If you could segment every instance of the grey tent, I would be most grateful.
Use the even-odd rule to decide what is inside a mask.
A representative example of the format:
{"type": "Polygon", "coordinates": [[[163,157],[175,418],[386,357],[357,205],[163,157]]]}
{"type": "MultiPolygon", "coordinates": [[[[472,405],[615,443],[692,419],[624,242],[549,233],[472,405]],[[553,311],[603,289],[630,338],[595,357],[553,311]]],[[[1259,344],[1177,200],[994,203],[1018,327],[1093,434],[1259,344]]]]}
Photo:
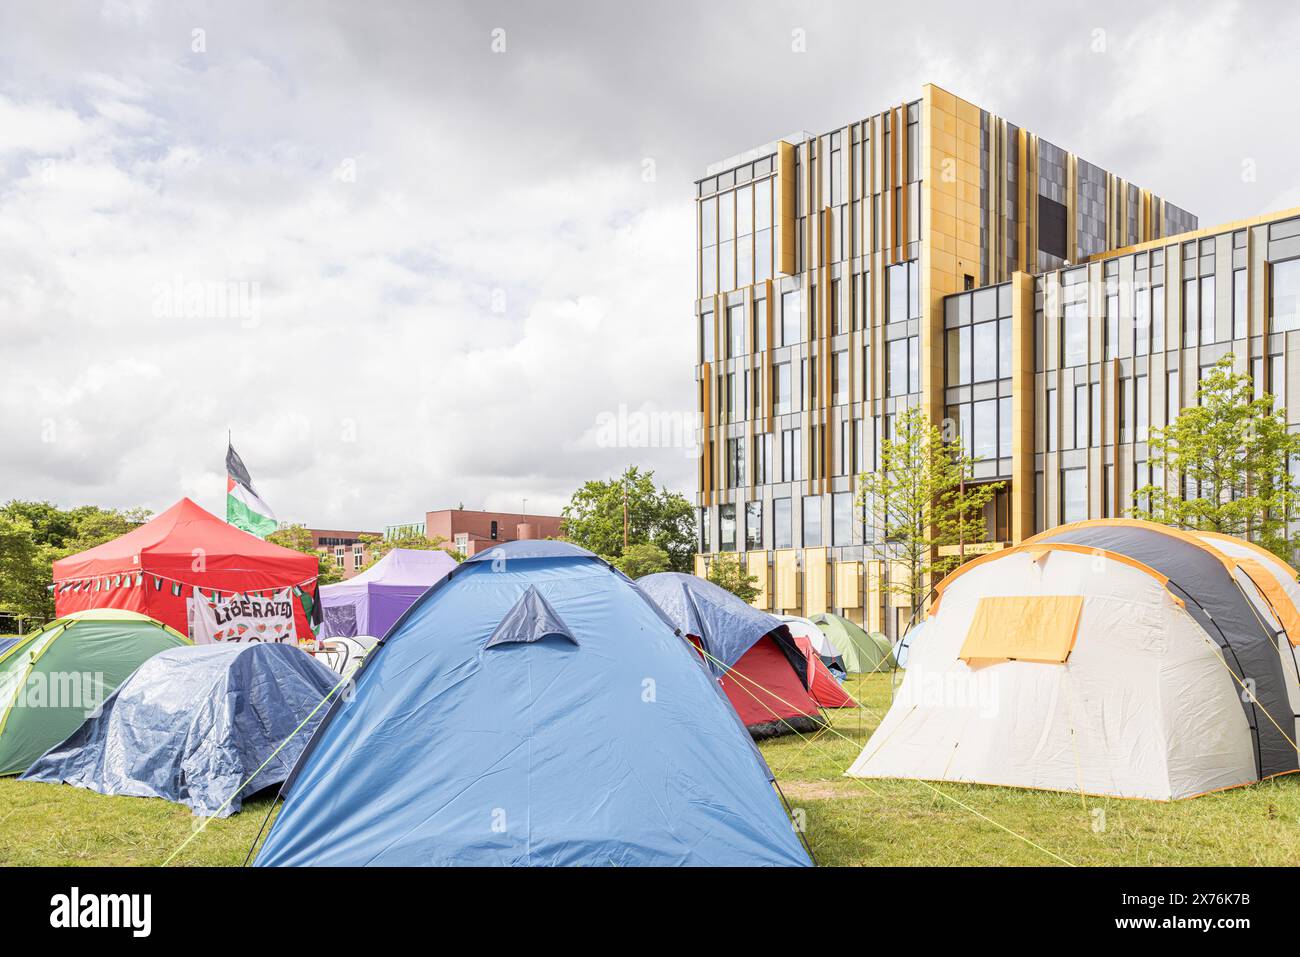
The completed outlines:
{"type": "Polygon", "coordinates": [[[161,798],[187,805],[198,814],[226,816],[239,810],[243,797],[284,780],[328,707],[327,696],[341,682],[338,675],[296,647],[281,642],[190,646],[160,652],[140,666],[74,734],[33,763],[21,780],[68,783],[104,794],[161,798]]]}

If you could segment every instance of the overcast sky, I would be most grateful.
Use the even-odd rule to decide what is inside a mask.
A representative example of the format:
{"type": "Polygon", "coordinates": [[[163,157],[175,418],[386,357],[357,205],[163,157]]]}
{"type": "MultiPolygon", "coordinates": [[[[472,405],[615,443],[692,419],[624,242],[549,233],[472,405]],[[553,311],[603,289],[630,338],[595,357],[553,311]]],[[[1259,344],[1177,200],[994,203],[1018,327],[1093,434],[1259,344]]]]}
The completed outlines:
{"type": "Polygon", "coordinates": [[[818,133],[913,97],[930,80],[1199,214],[1204,225],[1300,204],[1297,10],[1292,3],[1116,4],[1009,4],[689,3],[182,3],[178,2],[1,3],[0,18],[0,496],[163,509],[183,494],[220,513],[227,428],[262,494],[281,518],[320,527],[379,528],[446,506],[555,512],[579,483],[638,463],[690,496],[697,470],[689,449],[610,441],[609,416],[658,414],[667,424],[693,415],[691,185],[709,163],[802,128],[818,133]]]}

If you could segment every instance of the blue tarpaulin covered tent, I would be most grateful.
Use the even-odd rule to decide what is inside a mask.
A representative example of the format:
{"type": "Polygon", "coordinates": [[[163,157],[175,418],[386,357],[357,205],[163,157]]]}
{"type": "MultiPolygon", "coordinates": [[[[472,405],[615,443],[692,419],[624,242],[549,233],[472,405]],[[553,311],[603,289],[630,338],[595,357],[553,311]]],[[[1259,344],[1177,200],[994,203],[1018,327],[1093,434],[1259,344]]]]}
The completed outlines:
{"type": "Polygon", "coordinates": [[[329,706],[322,706],[295,735],[295,730],[338,684],[340,676],[294,646],[280,643],[248,643],[180,647],[156,654],[137,669],[75,733],[35,762],[21,780],[69,783],[105,794],[161,798],[183,804],[200,814],[226,816],[240,809],[242,797],[284,780],[329,706]],[[249,778],[269,758],[268,764],[249,782],[249,778]]]}
{"type": "Polygon", "coordinates": [[[469,559],[433,588],[398,622],[360,670],[354,693],[335,704],[285,786],[286,801],[256,859],[259,865],[805,865],[810,863],[773,787],[769,771],[696,652],[634,583],[593,554],[561,541],[522,541],[499,545],[469,559]]]}

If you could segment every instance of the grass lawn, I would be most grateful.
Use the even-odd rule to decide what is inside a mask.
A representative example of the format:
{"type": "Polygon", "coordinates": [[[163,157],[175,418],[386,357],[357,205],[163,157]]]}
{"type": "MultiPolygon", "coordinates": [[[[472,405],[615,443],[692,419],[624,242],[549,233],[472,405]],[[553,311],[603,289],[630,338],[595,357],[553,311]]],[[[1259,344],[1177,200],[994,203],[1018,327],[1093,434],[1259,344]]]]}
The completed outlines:
{"type": "MultiPolygon", "coordinates": [[[[834,729],[807,740],[789,736],[761,745],[792,807],[806,823],[806,834],[821,865],[867,865],[1060,864],[1062,860],[1081,865],[1294,865],[1300,862],[1300,775],[1170,804],[1124,800],[981,786],[849,779],[841,776],[889,706],[889,676],[851,678],[849,688],[864,704],[864,709],[835,712],[834,729]]],[[[0,866],[43,865],[158,865],[190,836],[199,822],[187,809],[158,800],[106,797],[72,787],[26,783],[0,778],[0,866]]],[[[269,798],[248,801],[238,815],[210,822],[172,862],[191,865],[240,865],[263,820],[269,798]]]]}

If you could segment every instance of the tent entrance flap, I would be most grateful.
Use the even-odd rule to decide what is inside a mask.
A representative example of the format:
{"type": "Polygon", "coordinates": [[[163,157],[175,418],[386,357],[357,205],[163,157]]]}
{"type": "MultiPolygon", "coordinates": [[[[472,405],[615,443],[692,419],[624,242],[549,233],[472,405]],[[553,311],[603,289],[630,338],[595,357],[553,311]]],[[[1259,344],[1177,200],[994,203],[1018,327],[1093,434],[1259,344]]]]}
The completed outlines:
{"type": "Polygon", "coordinates": [[[1074,645],[1083,603],[1083,595],[1056,595],[1052,596],[992,596],[980,598],[972,621],[958,657],[968,662],[974,659],[1010,659],[1047,663],[1065,663],[1074,645]]]}

